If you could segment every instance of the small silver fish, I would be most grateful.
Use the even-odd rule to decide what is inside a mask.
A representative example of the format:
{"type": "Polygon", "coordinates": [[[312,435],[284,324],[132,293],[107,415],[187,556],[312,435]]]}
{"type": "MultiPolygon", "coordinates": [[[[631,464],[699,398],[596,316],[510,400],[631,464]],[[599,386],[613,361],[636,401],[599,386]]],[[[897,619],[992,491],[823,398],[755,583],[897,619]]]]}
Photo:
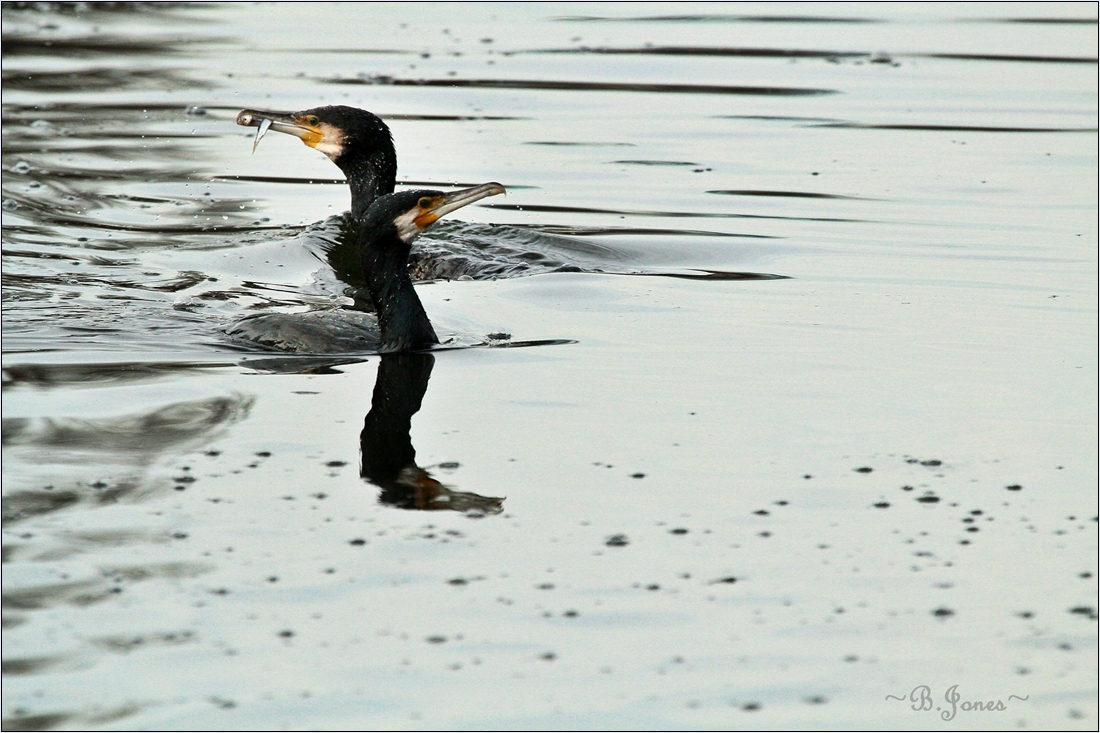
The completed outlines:
{"type": "Polygon", "coordinates": [[[257,128],[257,132],[254,140],[252,153],[254,153],[260,141],[272,124],[272,120],[268,119],[262,119],[257,128]]]}

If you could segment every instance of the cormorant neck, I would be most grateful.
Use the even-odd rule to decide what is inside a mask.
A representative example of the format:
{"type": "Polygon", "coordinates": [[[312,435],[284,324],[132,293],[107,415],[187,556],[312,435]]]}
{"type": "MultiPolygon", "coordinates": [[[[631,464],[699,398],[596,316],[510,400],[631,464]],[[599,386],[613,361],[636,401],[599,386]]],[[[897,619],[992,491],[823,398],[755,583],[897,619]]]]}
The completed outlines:
{"type": "Polygon", "coordinates": [[[356,219],[361,218],[375,199],[394,191],[397,167],[395,151],[391,143],[382,149],[377,149],[368,154],[359,154],[354,150],[345,152],[333,162],[343,171],[351,189],[351,214],[356,219]]]}
{"type": "Polygon", "coordinates": [[[409,246],[379,248],[367,246],[361,249],[361,258],[367,287],[376,308],[381,336],[380,353],[388,353],[421,350],[438,344],[439,340],[414,289],[412,281],[408,273],[409,246]]]}

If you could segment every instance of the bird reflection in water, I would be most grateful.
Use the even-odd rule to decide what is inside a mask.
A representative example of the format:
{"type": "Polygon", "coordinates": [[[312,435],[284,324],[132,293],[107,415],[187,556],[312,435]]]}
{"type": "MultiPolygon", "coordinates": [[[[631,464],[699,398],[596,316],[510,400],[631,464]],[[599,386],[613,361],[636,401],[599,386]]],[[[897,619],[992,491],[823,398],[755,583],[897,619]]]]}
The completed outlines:
{"type": "Polygon", "coordinates": [[[438,481],[426,470],[417,465],[410,434],[412,416],[419,411],[434,364],[434,356],[428,353],[383,354],[379,367],[370,410],[366,416],[360,438],[361,460],[361,476],[382,489],[380,502],[406,509],[461,511],[475,516],[501,513],[504,499],[451,490],[438,481]]]}

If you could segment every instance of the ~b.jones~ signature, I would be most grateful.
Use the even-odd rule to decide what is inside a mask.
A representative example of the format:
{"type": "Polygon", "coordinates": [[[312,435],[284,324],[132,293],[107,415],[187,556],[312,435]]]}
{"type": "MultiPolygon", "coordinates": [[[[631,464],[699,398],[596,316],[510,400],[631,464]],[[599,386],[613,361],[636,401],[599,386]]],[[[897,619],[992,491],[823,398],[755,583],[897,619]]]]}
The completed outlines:
{"type": "MultiPolygon", "coordinates": [[[[927,685],[918,685],[907,695],[887,695],[885,699],[889,701],[909,701],[912,710],[922,712],[935,710],[940,713],[940,717],[945,721],[953,720],[959,711],[970,712],[1004,711],[1008,709],[1007,704],[1000,699],[988,700],[964,700],[958,690],[959,685],[953,685],[947,688],[943,696],[943,705],[936,705],[931,688],[927,685]]],[[[1009,702],[1014,700],[1025,701],[1029,699],[1029,695],[1023,696],[1012,694],[1007,697],[1009,702]]]]}

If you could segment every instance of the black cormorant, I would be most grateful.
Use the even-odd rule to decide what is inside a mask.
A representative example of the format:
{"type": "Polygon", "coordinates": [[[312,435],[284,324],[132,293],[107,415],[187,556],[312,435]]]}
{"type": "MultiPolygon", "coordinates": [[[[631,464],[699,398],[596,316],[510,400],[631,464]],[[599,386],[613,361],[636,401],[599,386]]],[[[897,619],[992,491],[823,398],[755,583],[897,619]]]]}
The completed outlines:
{"type": "Polygon", "coordinates": [[[396,352],[422,349],[440,343],[415,292],[407,265],[413,240],[426,228],[444,215],[488,196],[506,193],[505,187],[494,182],[446,194],[439,191],[417,190],[386,195],[376,200],[361,221],[358,236],[360,257],[367,286],[377,310],[381,339],[380,352],[396,352]]]}
{"type": "Polygon", "coordinates": [[[408,259],[413,240],[425,229],[444,215],[488,196],[505,193],[505,188],[497,182],[449,193],[431,190],[418,190],[387,194],[375,200],[357,223],[356,240],[366,284],[378,316],[350,311],[320,311],[304,314],[265,314],[244,319],[228,330],[229,335],[283,350],[318,354],[378,352],[389,353],[423,350],[438,344],[439,340],[414,289],[408,270],[408,259]]]}

